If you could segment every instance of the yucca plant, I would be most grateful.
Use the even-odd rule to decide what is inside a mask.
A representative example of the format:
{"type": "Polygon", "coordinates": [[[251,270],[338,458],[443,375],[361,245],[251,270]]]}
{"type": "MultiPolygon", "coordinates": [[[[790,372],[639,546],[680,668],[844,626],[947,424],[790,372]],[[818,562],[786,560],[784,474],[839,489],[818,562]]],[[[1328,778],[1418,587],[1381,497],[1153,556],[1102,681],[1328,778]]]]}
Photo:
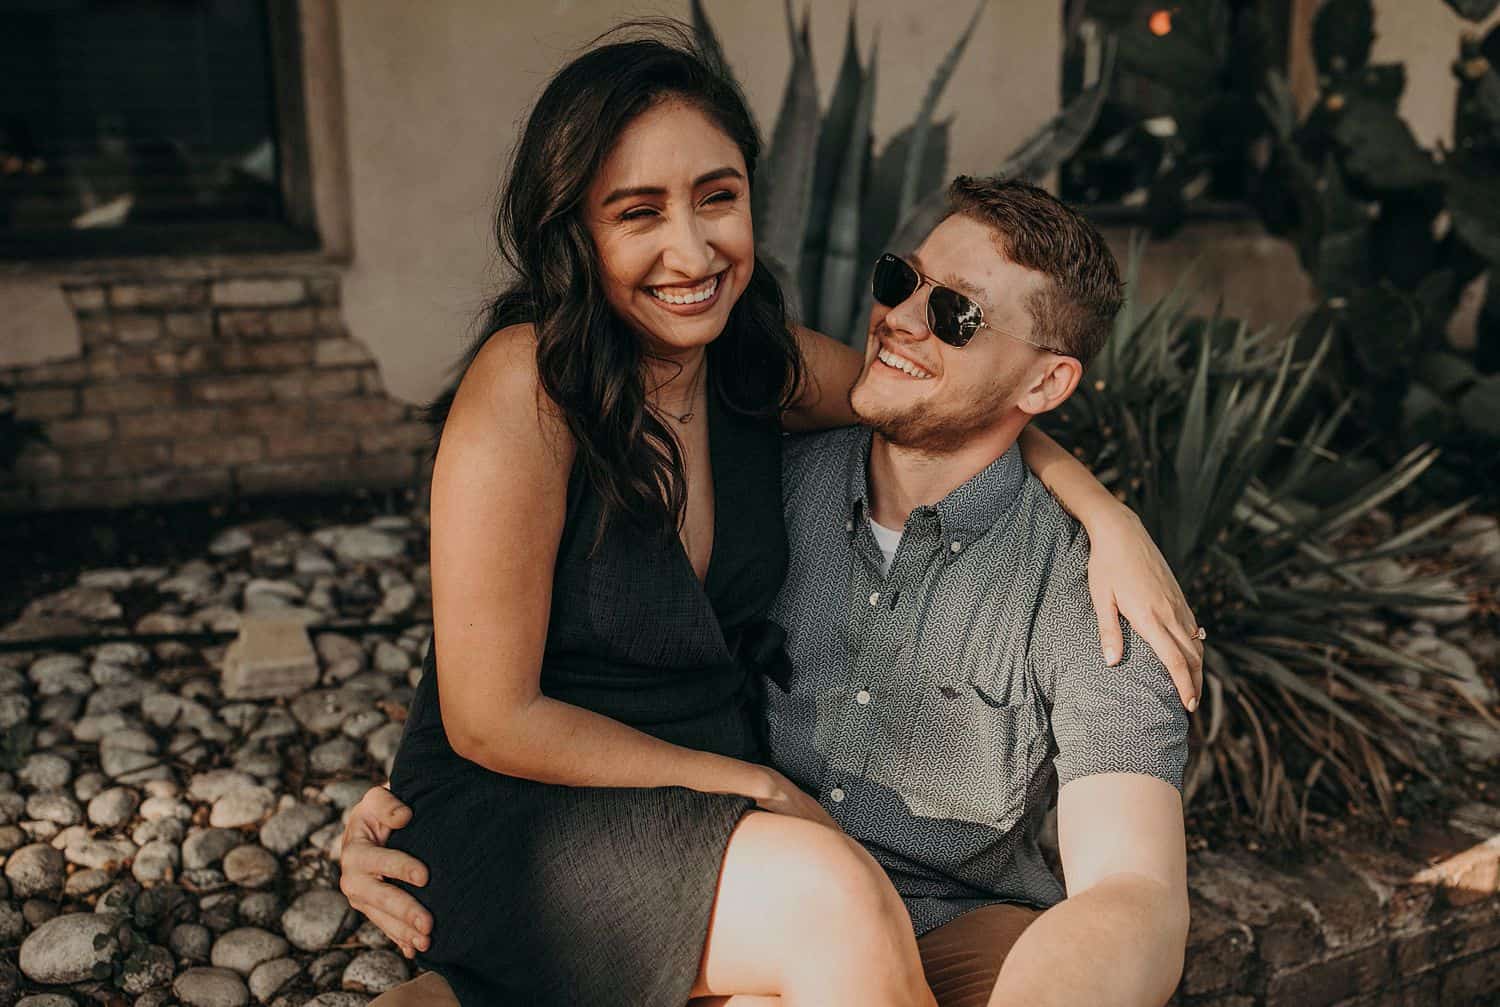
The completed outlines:
{"type": "MultiPolygon", "coordinates": [[[[871,117],[875,93],[878,37],[865,61],[860,58],[856,17],[850,12],[841,64],[826,111],[820,106],[812,59],[807,11],[798,23],[790,0],[784,6],[792,60],[777,117],[752,198],[759,256],[778,275],[800,322],[861,347],[869,308],[867,269],[884,248],[913,248],[940,219],[944,206],[950,121],[935,119],[936,108],[974,32],[988,0],[979,0],[963,31],[934,70],[912,124],[895,134],[878,155],[873,152],[871,117]]],[[[1040,180],[1075,151],[1092,127],[1108,89],[1114,51],[1112,39],[1106,46],[1098,77],[1066,108],[993,169],[996,174],[1040,180]]],[[[724,72],[732,74],[701,0],[692,0],[692,19],[699,46],[724,72]]]]}
{"type": "MultiPolygon", "coordinates": [[[[1430,446],[1416,447],[1385,472],[1329,507],[1306,503],[1301,493],[1320,467],[1336,461],[1329,445],[1349,406],[1298,430],[1290,428],[1330,347],[1326,338],[1308,361],[1297,363],[1295,339],[1222,319],[1196,319],[1187,311],[1195,293],[1189,280],[1152,307],[1127,302],[1104,353],[1090,366],[1076,395],[1050,420],[1053,433],[1085,456],[1141,518],[1167,557],[1210,635],[1205,645],[1206,702],[1193,723],[1197,741],[1187,775],[1186,797],[1211,793],[1264,832],[1293,837],[1305,831],[1310,812],[1331,808],[1395,815],[1394,773],[1434,774],[1443,759],[1444,712],[1462,710],[1493,725],[1489,712],[1472,704],[1439,665],[1392,648],[1382,637],[1388,609],[1455,601],[1437,581],[1416,577],[1399,589],[1372,586],[1365,568],[1383,559],[1421,557],[1445,546],[1439,533],[1466,505],[1451,506],[1383,539],[1359,535],[1359,523],[1418,478],[1437,456],[1430,446]]],[[[1135,290],[1140,246],[1132,249],[1126,290],[1135,290]]]]}

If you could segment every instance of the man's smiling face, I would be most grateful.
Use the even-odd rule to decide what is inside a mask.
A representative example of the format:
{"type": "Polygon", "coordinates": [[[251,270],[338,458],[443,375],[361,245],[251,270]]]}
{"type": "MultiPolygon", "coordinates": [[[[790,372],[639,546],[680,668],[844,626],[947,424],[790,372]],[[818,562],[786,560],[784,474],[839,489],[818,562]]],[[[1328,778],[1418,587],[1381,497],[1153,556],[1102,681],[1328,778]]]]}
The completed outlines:
{"type": "Polygon", "coordinates": [[[1019,392],[1030,387],[1049,354],[1020,340],[1035,338],[1027,298],[1049,281],[1042,274],[1015,264],[1000,252],[994,233],[982,223],[962,214],[953,214],[937,226],[907,260],[924,275],[973,299],[983,308],[986,323],[962,349],[947,345],[930,332],[926,302],[932,287],[924,282],[907,300],[891,309],[876,303],[870,317],[864,371],[850,392],[850,402],[858,418],[894,445],[936,453],[951,451],[979,431],[993,428],[1013,409],[1019,392]]]}

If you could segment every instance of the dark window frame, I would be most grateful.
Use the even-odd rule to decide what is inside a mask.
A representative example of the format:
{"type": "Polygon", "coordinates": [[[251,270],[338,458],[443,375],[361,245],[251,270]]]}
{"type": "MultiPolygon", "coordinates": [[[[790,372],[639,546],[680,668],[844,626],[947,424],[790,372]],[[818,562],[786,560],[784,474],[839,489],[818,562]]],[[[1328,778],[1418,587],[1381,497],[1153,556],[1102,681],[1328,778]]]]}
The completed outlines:
{"type": "Polygon", "coordinates": [[[316,139],[310,133],[309,96],[306,92],[307,45],[303,30],[310,18],[317,22],[322,47],[338,46],[329,0],[266,0],[273,115],[276,125],[279,188],[282,201],[281,219],[191,220],[145,225],[21,234],[0,233],[0,262],[121,259],[142,256],[192,257],[237,254],[340,252],[342,242],[321,233],[311,149],[316,139]]]}

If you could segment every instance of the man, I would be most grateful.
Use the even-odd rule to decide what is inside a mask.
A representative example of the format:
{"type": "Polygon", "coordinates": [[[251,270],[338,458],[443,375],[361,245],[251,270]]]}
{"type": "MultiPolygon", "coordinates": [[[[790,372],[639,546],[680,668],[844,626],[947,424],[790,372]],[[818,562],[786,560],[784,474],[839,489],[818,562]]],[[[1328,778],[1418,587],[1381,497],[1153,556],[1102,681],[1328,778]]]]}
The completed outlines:
{"type": "MultiPolygon", "coordinates": [[[[1128,626],[1123,658],[1107,668],[1087,584],[1088,538],[1022,463],[1016,438],[1028,421],[1066,401],[1108,332],[1122,296],[1117,267],[1096,231],[1045,191],[1021,183],[959,178],[950,189],[951,213],[906,260],[889,254],[877,263],[866,362],[849,398],[864,426],[801,438],[788,446],[783,475],[792,566],[770,618],[785,630],[788,663],[768,675],[767,711],[772,759],[880,862],[908,906],[932,988],[943,1007],[1012,1004],[1162,1004],[1181,973],[1188,918],[1180,789],[1188,728],[1169,673],[1128,626]],[[1037,842],[1055,785],[1065,891],[1048,869],[1037,842]]],[[[382,842],[402,816],[392,797],[373,794],[357,809],[350,832],[382,842]]],[[[351,872],[410,877],[411,863],[360,868],[358,855],[346,858],[346,892],[351,872]]],[[[396,915],[365,898],[359,904],[387,931],[409,930],[396,915]]]]}

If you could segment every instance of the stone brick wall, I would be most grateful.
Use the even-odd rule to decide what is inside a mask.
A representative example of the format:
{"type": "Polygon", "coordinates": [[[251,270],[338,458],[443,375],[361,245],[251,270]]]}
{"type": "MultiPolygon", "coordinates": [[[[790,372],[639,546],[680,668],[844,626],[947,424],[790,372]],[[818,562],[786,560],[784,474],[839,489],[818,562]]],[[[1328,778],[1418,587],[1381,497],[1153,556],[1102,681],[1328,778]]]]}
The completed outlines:
{"type": "Polygon", "coordinates": [[[1447,823],[1418,827],[1392,850],[1343,840],[1329,852],[1293,867],[1279,868],[1262,858],[1245,853],[1201,852],[1190,858],[1189,872],[1193,917],[1184,976],[1173,1004],[1188,1007],[1460,1007],[1500,1002],[1500,806],[1476,802],[1460,809],[1447,823]]]}
{"type": "Polygon", "coordinates": [[[292,273],[161,281],[105,280],[63,285],[80,327],[82,350],[79,358],[0,370],[0,385],[14,388],[16,416],[41,423],[48,441],[25,448],[13,474],[0,473],[0,511],[120,506],[137,503],[284,492],[321,492],[357,487],[384,488],[414,485],[421,472],[430,435],[413,408],[386,395],[376,363],[340,321],[338,275],[331,269],[312,268],[292,273]]]}

